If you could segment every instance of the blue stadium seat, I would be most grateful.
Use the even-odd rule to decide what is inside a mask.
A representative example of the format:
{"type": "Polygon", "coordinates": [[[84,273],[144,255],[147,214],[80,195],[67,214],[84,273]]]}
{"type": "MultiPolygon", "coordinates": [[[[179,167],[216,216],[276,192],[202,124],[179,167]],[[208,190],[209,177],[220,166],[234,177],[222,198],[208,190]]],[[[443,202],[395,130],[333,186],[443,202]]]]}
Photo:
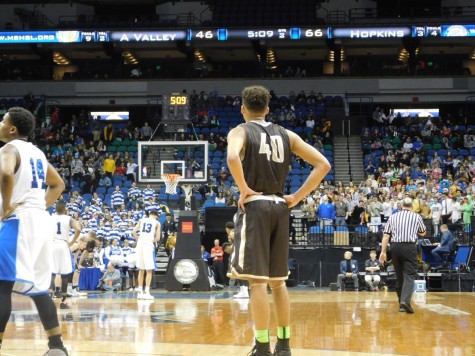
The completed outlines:
{"type": "Polygon", "coordinates": [[[157,199],[161,202],[166,202],[168,199],[168,193],[167,195],[164,191],[163,193],[159,193],[157,196],[157,199]]]}
{"type": "Polygon", "coordinates": [[[105,194],[106,192],[106,188],[104,187],[98,187],[97,189],[96,187],[96,192],[99,194],[105,194]]]}
{"type": "Polygon", "coordinates": [[[90,201],[92,197],[92,195],[87,193],[85,194],[83,194],[82,197],[84,200],[88,200],[90,201]]]}
{"type": "Polygon", "coordinates": [[[123,186],[127,188],[130,188],[132,185],[132,181],[131,181],[128,180],[124,182],[123,186]]]}
{"type": "Polygon", "coordinates": [[[356,226],[355,231],[355,232],[359,233],[363,233],[364,234],[368,233],[368,227],[365,225],[358,225],[360,226],[356,226]]]}

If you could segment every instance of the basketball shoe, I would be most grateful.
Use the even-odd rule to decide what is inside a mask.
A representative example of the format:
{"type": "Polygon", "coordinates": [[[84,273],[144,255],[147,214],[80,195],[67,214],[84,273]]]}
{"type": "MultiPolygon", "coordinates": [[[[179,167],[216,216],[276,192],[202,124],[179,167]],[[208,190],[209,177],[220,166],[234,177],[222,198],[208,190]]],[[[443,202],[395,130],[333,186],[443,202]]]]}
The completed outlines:
{"type": "Polygon", "coordinates": [[[273,355],[270,348],[270,344],[269,342],[265,343],[261,343],[256,340],[253,348],[248,355],[249,356],[271,356],[273,355]]]}
{"type": "Polygon", "coordinates": [[[291,356],[291,351],[289,345],[289,339],[277,339],[277,343],[275,348],[274,351],[274,356],[291,356]]]}
{"type": "Polygon", "coordinates": [[[154,300],[154,297],[149,293],[143,293],[142,298],[144,300],[154,300]]]}
{"type": "Polygon", "coordinates": [[[232,297],[235,298],[249,298],[248,286],[241,286],[239,292],[232,297]]]}
{"type": "Polygon", "coordinates": [[[43,356],[69,356],[69,355],[66,348],[51,348],[53,349],[49,349],[43,356]]]}

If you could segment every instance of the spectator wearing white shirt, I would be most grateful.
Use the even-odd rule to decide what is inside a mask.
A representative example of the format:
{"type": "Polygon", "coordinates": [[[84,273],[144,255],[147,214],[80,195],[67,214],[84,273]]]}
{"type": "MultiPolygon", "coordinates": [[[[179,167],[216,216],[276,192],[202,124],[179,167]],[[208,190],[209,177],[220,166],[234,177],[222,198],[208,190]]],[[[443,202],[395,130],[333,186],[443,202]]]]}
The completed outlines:
{"type": "Polygon", "coordinates": [[[413,147],[413,143],[412,143],[410,138],[407,138],[405,143],[403,144],[402,151],[403,153],[407,153],[411,152],[411,151],[413,147]]]}
{"type": "Polygon", "coordinates": [[[127,180],[130,181],[135,182],[135,173],[136,169],[138,166],[134,161],[131,157],[127,163],[127,167],[126,172],[127,180]]]}
{"type": "Polygon", "coordinates": [[[307,118],[306,123],[306,127],[311,128],[313,129],[315,124],[315,120],[310,116],[308,117],[307,118]]]}
{"type": "Polygon", "coordinates": [[[434,234],[434,236],[438,236],[439,230],[439,225],[441,220],[442,206],[437,199],[431,199],[430,204],[431,215],[434,234]]]}
{"type": "Polygon", "coordinates": [[[452,204],[452,211],[451,218],[450,218],[452,223],[455,224],[460,221],[462,217],[462,213],[460,201],[460,199],[459,197],[455,199],[452,204]]]}

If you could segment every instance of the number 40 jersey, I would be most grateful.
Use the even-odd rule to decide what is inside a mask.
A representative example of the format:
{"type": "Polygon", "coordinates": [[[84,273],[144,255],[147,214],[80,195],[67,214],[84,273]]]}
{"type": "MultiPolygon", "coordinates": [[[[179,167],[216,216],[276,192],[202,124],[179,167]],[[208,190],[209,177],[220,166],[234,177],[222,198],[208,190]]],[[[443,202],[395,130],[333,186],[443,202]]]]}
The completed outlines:
{"type": "Polygon", "coordinates": [[[244,157],[242,161],[244,175],[246,182],[250,188],[265,195],[269,195],[273,194],[281,196],[283,194],[286,177],[291,160],[290,141],[286,130],[281,126],[267,122],[251,121],[240,126],[244,128],[246,135],[246,141],[244,157]]]}
{"type": "MultiPolygon", "coordinates": [[[[14,186],[11,200],[11,204],[18,203],[22,204],[14,211],[18,212],[25,209],[32,210],[45,210],[46,206],[45,202],[46,176],[48,165],[47,159],[42,151],[31,143],[21,140],[13,140],[7,144],[15,146],[18,151],[21,161],[19,167],[14,175],[14,186]]],[[[1,198],[0,196],[0,210],[1,208],[1,198]]]]}

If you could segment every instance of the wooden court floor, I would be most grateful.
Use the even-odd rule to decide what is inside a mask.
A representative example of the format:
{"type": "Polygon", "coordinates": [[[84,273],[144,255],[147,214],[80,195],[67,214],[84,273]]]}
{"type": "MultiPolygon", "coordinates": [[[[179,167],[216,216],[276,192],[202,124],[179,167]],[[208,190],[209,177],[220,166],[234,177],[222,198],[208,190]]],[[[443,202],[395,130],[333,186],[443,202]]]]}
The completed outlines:
{"type": "MultiPolygon", "coordinates": [[[[327,290],[290,288],[292,323],[292,337],[291,344],[293,356],[325,355],[397,355],[470,356],[475,355],[475,293],[439,293],[415,294],[413,301],[415,314],[399,313],[395,292],[331,292],[327,290]]],[[[72,309],[58,311],[65,342],[71,355],[151,355],[184,356],[218,355],[222,356],[247,355],[254,341],[247,300],[233,300],[231,292],[193,293],[171,293],[156,290],[151,293],[156,296],[154,301],[137,301],[133,292],[91,294],[86,298],[69,299],[72,309]]],[[[13,311],[3,342],[2,356],[17,355],[42,355],[46,350],[46,339],[32,302],[27,298],[15,295],[13,299],[13,311]]],[[[272,340],[275,340],[275,325],[271,328],[272,340]]]]}

